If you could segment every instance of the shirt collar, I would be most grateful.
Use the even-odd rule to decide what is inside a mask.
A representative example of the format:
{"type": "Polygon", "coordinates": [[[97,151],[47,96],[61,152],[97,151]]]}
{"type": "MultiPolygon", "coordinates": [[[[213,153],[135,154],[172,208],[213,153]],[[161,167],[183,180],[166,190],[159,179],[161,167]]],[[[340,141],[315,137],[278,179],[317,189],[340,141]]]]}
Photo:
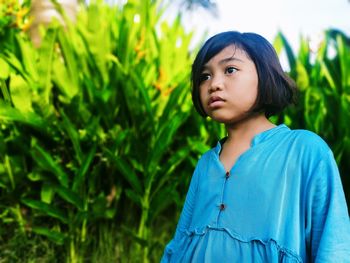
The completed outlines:
{"type": "MultiPolygon", "coordinates": [[[[285,124],[281,124],[277,126],[262,132],[254,136],[251,142],[251,147],[261,143],[261,142],[265,141],[277,133],[281,131],[286,131],[290,130],[285,124]]],[[[219,141],[214,149],[215,153],[219,155],[221,151],[222,147],[222,144],[226,141],[227,137],[225,137],[219,141]]]]}

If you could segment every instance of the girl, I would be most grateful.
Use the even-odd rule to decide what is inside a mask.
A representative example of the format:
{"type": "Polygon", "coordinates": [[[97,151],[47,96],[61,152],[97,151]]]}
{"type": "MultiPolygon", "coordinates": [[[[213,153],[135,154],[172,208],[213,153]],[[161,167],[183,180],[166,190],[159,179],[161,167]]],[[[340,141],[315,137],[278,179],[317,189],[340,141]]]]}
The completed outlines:
{"type": "Polygon", "coordinates": [[[192,95],[194,106],[200,115],[209,117],[218,122],[225,124],[228,136],[217,143],[216,147],[205,153],[199,161],[193,175],[185,202],[173,240],[166,247],[161,262],[235,263],[268,262],[350,262],[350,226],[348,212],[339,174],[332,152],[324,141],[314,133],[304,130],[291,130],[284,124],[276,126],[267,119],[277,113],[293,102],[295,95],[295,83],[284,74],[272,45],[261,36],[253,33],[241,33],[232,31],[218,34],[209,39],[200,50],[192,66],[192,95]]]}

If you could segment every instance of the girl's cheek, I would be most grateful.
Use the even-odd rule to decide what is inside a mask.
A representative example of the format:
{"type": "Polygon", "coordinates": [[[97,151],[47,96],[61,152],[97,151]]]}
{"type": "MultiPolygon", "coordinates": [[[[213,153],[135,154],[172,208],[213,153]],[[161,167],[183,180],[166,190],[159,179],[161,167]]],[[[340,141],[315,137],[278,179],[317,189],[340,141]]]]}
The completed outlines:
{"type": "Polygon", "coordinates": [[[205,96],[208,92],[208,88],[207,84],[202,84],[200,88],[200,93],[201,99],[205,98],[205,96]]]}
{"type": "Polygon", "coordinates": [[[205,93],[206,92],[201,91],[200,96],[200,101],[202,104],[204,106],[206,98],[205,93]]]}

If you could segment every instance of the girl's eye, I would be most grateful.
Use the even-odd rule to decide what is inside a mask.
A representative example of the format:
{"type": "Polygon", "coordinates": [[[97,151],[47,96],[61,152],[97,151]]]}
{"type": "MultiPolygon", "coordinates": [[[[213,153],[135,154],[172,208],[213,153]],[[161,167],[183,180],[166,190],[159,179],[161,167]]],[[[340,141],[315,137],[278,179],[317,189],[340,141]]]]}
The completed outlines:
{"type": "Polygon", "coordinates": [[[210,75],[207,73],[202,73],[200,77],[200,83],[210,79],[210,75]]]}
{"type": "Polygon", "coordinates": [[[229,67],[225,70],[226,72],[224,73],[231,74],[232,74],[236,72],[237,70],[237,69],[233,67],[229,67]]]}

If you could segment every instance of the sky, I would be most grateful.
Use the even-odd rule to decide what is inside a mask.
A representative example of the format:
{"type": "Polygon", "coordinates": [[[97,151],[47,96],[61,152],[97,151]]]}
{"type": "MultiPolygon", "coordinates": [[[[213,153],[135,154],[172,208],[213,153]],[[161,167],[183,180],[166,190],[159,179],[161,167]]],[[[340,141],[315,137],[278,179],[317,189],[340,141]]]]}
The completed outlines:
{"type": "Polygon", "coordinates": [[[209,12],[199,8],[192,12],[184,13],[183,20],[185,25],[188,30],[194,30],[195,34],[194,41],[199,41],[204,32],[208,30],[209,36],[223,31],[232,30],[237,30],[243,32],[254,32],[262,35],[272,42],[279,29],[283,32],[294,49],[298,50],[300,36],[308,37],[311,41],[317,43],[322,37],[322,33],[325,29],[334,28],[340,29],[348,35],[350,35],[350,0],[216,0],[218,13],[216,17],[209,12]]]}

